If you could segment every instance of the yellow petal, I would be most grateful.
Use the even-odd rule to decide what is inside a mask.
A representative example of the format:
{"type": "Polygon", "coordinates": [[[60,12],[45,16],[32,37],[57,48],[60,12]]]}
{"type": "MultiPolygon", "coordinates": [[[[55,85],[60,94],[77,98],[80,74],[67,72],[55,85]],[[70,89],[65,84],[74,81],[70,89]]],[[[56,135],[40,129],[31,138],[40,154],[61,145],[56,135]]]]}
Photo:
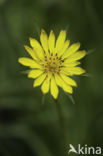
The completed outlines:
{"type": "Polygon", "coordinates": [[[25,58],[20,58],[19,57],[18,62],[25,66],[30,66],[32,68],[41,68],[41,65],[40,65],[32,59],[28,58],[23,57],[25,58]]]}
{"type": "Polygon", "coordinates": [[[81,63],[77,61],[70,63],[65,63],[65,62],[64,60],[63,66],[70,67],[74,67],[80,64],[81,63]]]}
{"type": "Polygon", "coordinates": [[[41,31],[40,40],[43,48],[46,53],[48,54],[48,37],[45,31],[42,29],[41,31]]]}
{"type": "Polygon", "coordinates": [[[55,45],[55,36],[53,31],[51,30],[49,37],[49,42],[48,40],[49,44],[49,48],[51,54],[52,53],[54,49],[55,45]]]}
{"type": "Polygon", "coordinates": [[[67,50],[62,57],[63,59],[68,57],[76,52],[80,47],[80,43],[74,43],[76,44],[72,44],[67,50]]]}
{"type": "Polygon", "coordinates": [[[34,81],[33,87],[36,87],[41,85],[45,79],[46,78],[46,74],[45,73],[41,75],[35,80],[34,81]]]}
{"type": "Polygon", "coordinates": [[[42,48],[39,42],[33,38],[30,38],[30,45],[32,46],[36,53],[36,56],[40,58],[40,59],[44,58],[44,53],[42,48]]]}
{"type": "Polygon", "coordinates": [[[68,68],[64,68],[61,72],[61,74],[64,74],[68,76],[73,76],[73,74],[71,74],[68,70],[68,68]]]}
{"type": "Polygon", "coordinates": [[[56,74],[55,78],[56,80],[56,82],[58,85],[59,86],[62,88],[63,88],[64,91],[71,94],[73,93],[72,87],[64,82],[63,78],[62,80],[60,76],[56,74]]]}
{"type": "Polygon", "coordinates": [[[43,83],[41,87],[42,92],[45,94],[49,91],[50,84],[51,74],[49,74],[43,83]]]}
{"type": "Polygon", "coordinates": [[[24,47],[29,54],[33,59],[37,60],[37,58],[35,54],[35,51],[31,48],[25,45],[24,47]]]}
{"type": "Polygon", "coordinates": [[[62,78],[61,80],[60,75],[56,74],[55,73],[55,78],[56,84],[62,88],[62,78]]]}
{"type": "Polygon", "coordinates": [[[58,53],[61,49],[62,51],[62,47],[63,48],[66,37],[66,31],[64,30],[62,30],[59,35],[57,39],[56,44],[55,52],[58,53]]]}
{"type": "Polygon", "coordinates": [[[51,95],[56,99],[58,96],[59,91],[55,80],[53,76],[52,75],[51,81],[50,92],[51,90],[51,95]]]}
{"type": "Polygon", "coordinates": [[[64,54],[64,53],[67,49],[69,47],[70,41],[71,40],[67,40],[64,44],[62,50],[59,51],[58,54],[59,57],[64,54]]]}
{"type": "Polygon", "coordinates": [[[31,70],[28,75],[29,78],[36,78],[42,74],[43,74],[44,71],[40,70],[31,70]]]}
{"type": "Polygon", "coordinates": [[[70,75],[80,75],[86,72],[85,71],[85,70],[80,67],[72,67],[70,68],[66,68],[62,69],[65,71],[65,74],[70,75]]]}
{"type": "Polygon", "coordinates": [[[68,84],[72,86],[77,87],[77,86],[76,82],[72,79],[63,74],[60,75],[63,80],[68,84]]]}
{"type": "Polygon", "coordinates": [[[77,60],[79,60],[85,56],[86,55],[86,51],[84,49],[83,51],[79,51],[74,54],[67,59],[66,58],[65,63],[69,63],[73,62],[77,60]]]}

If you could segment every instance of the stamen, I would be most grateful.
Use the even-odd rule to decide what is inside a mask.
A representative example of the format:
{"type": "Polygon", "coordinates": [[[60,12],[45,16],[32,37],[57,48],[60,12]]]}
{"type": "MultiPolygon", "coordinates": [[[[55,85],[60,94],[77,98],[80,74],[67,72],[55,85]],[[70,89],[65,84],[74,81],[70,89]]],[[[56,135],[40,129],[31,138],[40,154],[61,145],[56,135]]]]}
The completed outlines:
{"type": "Polygon", "coordinates": [[[45,63],[43,65],[45,71],[48,72],[48,71],[52,73],[54,75],[56,73],[58,73],[59,74],[61,69],[63,60],[60,59],[62,58],[58,58],[57,52],[53,57],[53,53],[51,53],[48,58],[46,54],[45,57],[45,63]]]}

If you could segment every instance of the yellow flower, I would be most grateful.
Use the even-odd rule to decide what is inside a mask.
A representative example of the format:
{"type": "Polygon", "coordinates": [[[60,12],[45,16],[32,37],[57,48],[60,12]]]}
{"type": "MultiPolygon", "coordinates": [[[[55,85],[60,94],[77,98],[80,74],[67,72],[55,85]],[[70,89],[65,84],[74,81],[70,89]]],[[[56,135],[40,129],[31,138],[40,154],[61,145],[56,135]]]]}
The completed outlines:
{"type": "Polygon", "coordinates": [[[28,74],[28,78],[32,78],[35,79],[34,82],[33,87],[36,87],[41,85],[41,89],[43,93],[44,94],[48,93],[50,89],[50,91],[52,96],[56,99],[58,97],[59,89],[58,91],[58,86],[62,88],[65,92],[72,94],[74,92],[73,91],[72,87],[76,87],[77,86],[76,82],[72,79],[70,77],[74,75],[80,75],[86,72],[85,71],[85,70],[80,67],[76,66],[80,64],[78,61],[86,55],[86,51],[82,50],[82,51],[79,50],[80,46],[80,43],[77,43],[70,45],[70,41],[68,40],[66,40],[66,32],[65,30],[61,30],[56,42],[55,36],[53,31],[51,30],[49,37],[47,35],[45,31],[41,29],[41,33],[40,38],[41,44],[35,39],[34,38],[30,38],[30,44],[32,48],[28,47],[29,46],[24,46],[25,48],[32,58],[19,58],[18,62],[22,64],[22,65],[30,67],[31,70],[30,71],[28,74]]]}

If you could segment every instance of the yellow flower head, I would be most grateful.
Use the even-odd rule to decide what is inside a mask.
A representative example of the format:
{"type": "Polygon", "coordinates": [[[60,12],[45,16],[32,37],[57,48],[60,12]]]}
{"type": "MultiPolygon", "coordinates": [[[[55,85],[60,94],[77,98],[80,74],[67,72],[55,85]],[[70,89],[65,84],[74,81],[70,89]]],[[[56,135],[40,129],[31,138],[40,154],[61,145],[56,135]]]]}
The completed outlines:
{"type": "Polygon", "coordinates": [[[85,71],[85,70],[80,67],[76,66],[80,64],[78,61],[86,55],[86,51],[82,50],[82,51],[79,50],[80,46],[80,43],[77,43],[70,45],[70,41],[68,40],[66,40],[66,32],[65,30],[61,30],[56,42],[55,36],[53,31],[51,30],[49,37],[47,35],[45,31],[41,29],[41,33],[40,38],[41,44],[36,40],[34,38],[30,38],[30,44],[32,48],[28,47],[29,46],[24,46],[25,48],[32,58],[19,58],[18,62],[22,64],[22,65],[30,67],[30,72],[28,73],[28,77],[31,78],[35,79],[34,82],[33,87],[36,87],[41,85],[41,89],[44,94],[48,93],[50,88],[51,95],[56,99],[58,97],[59,89],[58,91],[58,86],[62,88],[65,92],[72,94],[73,93],[72,86],[76,87],[77,86],[76,82],[72,79],[69,77],[75,75],[80,75],[86,72],[85,71]]]}

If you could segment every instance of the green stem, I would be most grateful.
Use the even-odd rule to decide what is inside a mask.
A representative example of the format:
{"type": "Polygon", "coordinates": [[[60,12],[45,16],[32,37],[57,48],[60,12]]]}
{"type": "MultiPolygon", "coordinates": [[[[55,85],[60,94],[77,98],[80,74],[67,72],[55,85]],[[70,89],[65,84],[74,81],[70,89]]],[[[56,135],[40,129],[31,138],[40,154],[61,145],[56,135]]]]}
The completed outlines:
{"type": "Polygon", "coordinates": [[[63,110],[60,103],[59,103],[58,99],[55,99],[56,107],[57,107],[57,111],[59,118],[60,123],[61,135],[63,139],[65,147],[68,146],[68,138],[67,135],[68,137],[67,129],[66,120],[65,119],[63,110]]]}

